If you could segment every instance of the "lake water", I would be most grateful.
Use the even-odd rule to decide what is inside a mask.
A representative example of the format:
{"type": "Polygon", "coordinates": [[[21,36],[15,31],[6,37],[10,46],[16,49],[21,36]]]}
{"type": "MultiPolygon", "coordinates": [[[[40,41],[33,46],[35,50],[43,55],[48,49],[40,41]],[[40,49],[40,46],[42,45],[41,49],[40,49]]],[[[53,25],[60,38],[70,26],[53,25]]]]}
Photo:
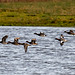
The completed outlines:
{"type": "Polygon", "coordinates": [[[15,37],[20,37],[19,42],[22,42],[31,41],[31,39],[36,38],[37,40],[38,45],[33,45],[28,47],[28,49],[27,53],[25,53],[24,48],[21,44],[21,46],[18,46],[10,44],[5,44],[5,45],[0,43],[0,75],[75,75],[75,36],[71,35],[69,35],[63,32],[66,30],[69,31],[67,30],[73,29],[75,32],[75,28],[54,27],[15,27],[7,26],[9,27],[1,26],[0,29],[0,40],[1,40],[3,36],[8,35],[7,41],[13,41],[15,37]],[[68,42],[65,42],[63,46],[60,46],[60,42],[54,39],[57,37],[58,39],[62,33],[63,34],[66,40],[67,38],[68,42]],[[43,32],[48,36],[44,37],[41,37],[34,34],[35,32],[40,33],[38,32],[43,32]]]}

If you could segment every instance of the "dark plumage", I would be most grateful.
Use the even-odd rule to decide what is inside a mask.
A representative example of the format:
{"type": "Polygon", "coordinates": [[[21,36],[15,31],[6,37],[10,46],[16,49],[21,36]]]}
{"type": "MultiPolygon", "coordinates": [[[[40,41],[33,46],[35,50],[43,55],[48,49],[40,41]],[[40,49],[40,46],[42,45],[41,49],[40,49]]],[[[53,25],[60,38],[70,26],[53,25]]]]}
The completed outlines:
{"type": "Polygon", "coordinates": [[[58,38],[57,38],[54,39],[60,41],[62,40],[58,38]]]}
{"type": "Polygon", "coordinates": [[[8,35],[6,35],[2,38],[2,42],[1,40],[0,43],[4,44],[8,44],[8,42],[6,42],[6,40],[8,37],[8,35]]]}
{"type": "Polygon", "coordinates": [[[14,42],[9,42],[11,41],[7,42],[15,45],[19,45],[18,40],[21,38],[18,37],[16,38],[14,38],[14,42]]]}
{"type": "Polygon", "coordinates": [[[47,36],[45,34],[40,32],[41,33],[33,33],[39,36],[43,36],[41,37],[47,36]]]}
{"type": "Polygon", "coordinates": [[[64,32],[71,35],[75,35],[75,34],[73,30],[68,31],[70,32],[64,31],[64,32]]]}
{"type": "Polygon", "coordinates": [[[60,38],[54,38],[59,41],[60,41],[60,42],[61,47],[64,43],[65,42],[67,42],[67,40],[65,40],[63,34],[61,34],[60,38]]]}
{"type": "Polygon", "coordinates": [[[26,42],[33,45],[37,45],[36,40],[37,39],[32,39],[31,42],[27,41],[26,42]]]}

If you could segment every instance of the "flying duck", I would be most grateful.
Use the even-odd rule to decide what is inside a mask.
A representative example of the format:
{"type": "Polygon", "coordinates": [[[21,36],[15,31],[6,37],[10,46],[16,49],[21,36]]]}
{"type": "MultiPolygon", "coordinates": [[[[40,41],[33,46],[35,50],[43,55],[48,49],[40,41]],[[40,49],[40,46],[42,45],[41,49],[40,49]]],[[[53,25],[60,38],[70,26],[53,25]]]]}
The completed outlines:
{"type": "Polygon", "coordinates": [[[37,39],[32,39],[31,42],[27,41],[26,42],[33,45],[37,45],[36,40],[37,39]]]}
{"type": "Polygon", "coordinates": [[[6,42],[6,40],[8,37],[8,35],[6,35],[2,38],[2,42],[1,40],[0,43],[4,44],[8,44],[8,42],[6,42]]]}
{"type": "Polygon", "coordinates": [[[18,40],[21,38],[17,37],[15,39],[14,37],[14,42],[9,42],[11,41],[7,42],[15,45],[19,45],[18,40]]]}
{"type": "Polygon", "coordinates": [[[64,31],[64,32],[71,35],[75,35],[75,34],[73,30],[68,31],[70,32],[64,31]]]}
{"type": "Polygon", "coordinates": [[[61,46],[65,43],[63,42],[67,42],[66,38],[65,40],[63,34],[61,34],[60,38],[54,38],[59,41],[60,41],[60,43],[61,46]]]}
{"type": "Polygon", "coordinates": [[[40,32],[41,33],[33,33],[39,36],[43,36],[41,37],[47,36],[45,34],[40,32]]]}

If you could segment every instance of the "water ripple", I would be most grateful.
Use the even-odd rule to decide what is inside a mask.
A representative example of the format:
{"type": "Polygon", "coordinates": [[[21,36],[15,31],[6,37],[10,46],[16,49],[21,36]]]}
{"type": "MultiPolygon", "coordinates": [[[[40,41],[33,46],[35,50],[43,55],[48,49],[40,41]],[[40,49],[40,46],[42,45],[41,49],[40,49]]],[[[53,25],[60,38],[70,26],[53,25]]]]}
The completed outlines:
{"type": "Polygon", "coordinates": [[[1,26],[0,29],[0,38],[1,40],[4,35],[8,35],[9,36],[7,40],[8,41],[13,41],[15,37],[20,37],[19,42],[24,42],[29,41],[33,38],[36,38],[37,40],[38,45],[33,46],[33,45],[28,47],[28,49],[27,53],[25,53],[24,48],[23,46],[17,46],[10,44],[5,45],[0,43],[0,75],[11,75],[9,74],[16,75],[75,75],[75,39],[74,41],[75,37],[75,36],[69,35],[63,32],[66,30],[68,30],[73,29],[75,32],[75,29],[74,28],[64,27],[66,28],[62,27],[63,28],[59,27],[16,27],[18,26],[14,27],[10,27],[10,26],[5,27],[1,26]],[[59,42],[55,40],[56,37],[60,37],[61,33],[64,34],[66,40],[67,38],[68,42],[64,43],[64,45],[62,46],[60,46],[59,42]],[[45,37],[41,37],[33,34],[36,32],[38,33],[40,32],[44,32],[47,36],[45,37]]]}

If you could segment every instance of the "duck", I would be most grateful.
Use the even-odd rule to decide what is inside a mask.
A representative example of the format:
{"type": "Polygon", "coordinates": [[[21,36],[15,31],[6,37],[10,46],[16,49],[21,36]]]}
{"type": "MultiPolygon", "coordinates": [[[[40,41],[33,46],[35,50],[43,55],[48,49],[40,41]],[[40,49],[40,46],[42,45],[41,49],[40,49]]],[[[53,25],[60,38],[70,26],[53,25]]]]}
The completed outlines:
{"type": "Polygon", "coordinates": [[[62,33],[60,37],[61,38],[55,38],[56,40],[61,41],[63,39],[64,41],[64,37],[62,33]]]}
{"type": "Polygon", "coordinates": [[[8,41],[8,45],[10,43],[16,45],[20,45],[20,43],[18,43],[18,40],[21,38],[17,37],[15,39],[14,37],[14,42],[12,42],[8,41]]]}
{"type": "Polygon", "coordinates": [[[70,32],[64,31],[64,32],[71,35],[75,35],[75,34],[73,30],[68,31],[70,32]]]}
{"type": "Polygon", "coordinates": [[[4,44],[8,44],[8,42],[6,42],[6,40],[8,37],[8,35],[6,35],[2,38],[2,42],[1,40],[0,43],[4,44]]]}
{"type": "Polygon", "coordinates": [[[46,37],[44,36],[48,36],[43,33],[45,32],[41,33],[42,32],[38,33],[33,33],[39,36],[46,37]]]}
{"type": "Polygon", "coordinates": [[[65,42],[67,42],[66,38],[65,40],[63,34],[61,34],[60,38],[56,38],[54,39],[60,41],[60,42],[61,47],[64,43],[65,42]]]}
{"type": "Polygon", "coordinates": [[[39,43],[36,43],[36,39],[32,39],[31,42],[27,41],[26,42],[33,45],[37,45],[39,43]]]}

